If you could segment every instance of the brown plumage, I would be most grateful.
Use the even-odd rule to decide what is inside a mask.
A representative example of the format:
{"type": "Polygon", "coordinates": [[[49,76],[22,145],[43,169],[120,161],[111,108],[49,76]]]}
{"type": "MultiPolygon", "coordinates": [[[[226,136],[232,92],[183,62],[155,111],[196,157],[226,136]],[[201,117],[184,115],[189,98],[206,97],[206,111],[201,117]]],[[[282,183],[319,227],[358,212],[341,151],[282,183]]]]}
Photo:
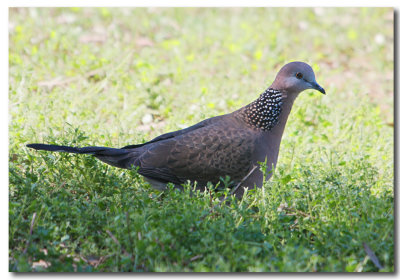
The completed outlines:
{"type": "MultiPolygon", "coordinates": [[[[146,143],[126,146],[120,149],[101,147],[91,147],[79,148],[41,144],[30,144],[26,146],[39,150],[55,151],[86,154],[90,154],[111,165],[122,168],[139,167],[138,172],[154,187],[158,189],[164,189],[167,183],[171,182],[178,186],[189,180],[193,182],[197,180],[197,186],[202,190],[208,181],[215,184],[223,178],[229,175],[233,183],[238,183],[260,162],[267,160],[268,171],[271,171],[277,162],[280,143],[286,122],[294,101],[299,93],[306,89],[315,89],[325,94],[325,90],[316,83],[314,73],[310,66],[302,62],[293,62],[286,65],[281,69],[272,85],[256,100],[248,105],[232,113],[207,119],[188,128],[161,135],[146,143]]],[[[257,167],[240,186],[251,188],[262,186],[263,176],[261,170],[257,167]]],[[[243,187],[236,192],[237,196],[241,197],[243,193],[243,187]]],[[[271,172],[267,172],[266,179],[270,178],[271,172]]]]}

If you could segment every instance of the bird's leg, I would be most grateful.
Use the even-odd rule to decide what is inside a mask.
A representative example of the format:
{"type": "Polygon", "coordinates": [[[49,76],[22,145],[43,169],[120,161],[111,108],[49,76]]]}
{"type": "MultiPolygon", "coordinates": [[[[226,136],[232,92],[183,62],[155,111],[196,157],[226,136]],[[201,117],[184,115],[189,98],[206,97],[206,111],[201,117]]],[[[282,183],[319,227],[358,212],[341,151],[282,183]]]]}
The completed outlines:
{"type": "MultiPolygon", "coordinates": [[[[257,167],[257,165],[254,165],[252,169],[249,172],[236,186],[231,192],[230,195],[233,195],[238,189],[245,180],[254,172],[257,167]]],[[[220,202],[221,204],[226,198],[226,197],[220,202]]]]}
{"type": "MultiPolygon", "coordinates": [[[[229,196],[230,196],[234,194],[245,180],[256,170],[257,166],[258,165],[254,165],[253,167],[243,179],[237,184],[235,188],[231,191],[229,196]]],[[[202,220],[213,211],[216,206],[220,206],[228,197],[228,196],[225,196],[219,203],[211,208],[210,211],[201,217],[200,220],[202,220]]]]}

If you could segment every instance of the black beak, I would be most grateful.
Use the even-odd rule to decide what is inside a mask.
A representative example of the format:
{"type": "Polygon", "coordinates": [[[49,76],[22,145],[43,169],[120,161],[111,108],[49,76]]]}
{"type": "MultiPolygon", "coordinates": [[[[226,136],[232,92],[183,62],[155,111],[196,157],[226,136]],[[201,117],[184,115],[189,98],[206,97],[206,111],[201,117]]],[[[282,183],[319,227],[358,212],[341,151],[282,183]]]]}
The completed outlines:
{"type": "Polygon", "coordinates": [[[323,94],[326,94],[325,89],[324,91],[324,87],[323,89],[319,84],[315,82],[311,82],[310,85],[311,83],[312,88],[319,91],[323,94]]]}

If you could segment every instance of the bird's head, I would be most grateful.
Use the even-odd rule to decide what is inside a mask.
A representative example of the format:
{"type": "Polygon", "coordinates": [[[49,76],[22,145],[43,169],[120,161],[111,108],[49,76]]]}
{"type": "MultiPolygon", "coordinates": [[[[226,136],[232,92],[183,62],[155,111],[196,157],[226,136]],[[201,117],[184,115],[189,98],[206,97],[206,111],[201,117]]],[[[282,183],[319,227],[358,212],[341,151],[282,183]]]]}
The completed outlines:
{"type": "Polygon", "coordinates": [[[301,92],[307,89],[314,89],[319,91],[325,95],[325,90],[316,82],[315,75],[313,69],[307,64],[303,62],[295,62],[291,62],[283,66],[277,75],[271,87],[289,95],[293,95],[297,96],[301,92]]]}

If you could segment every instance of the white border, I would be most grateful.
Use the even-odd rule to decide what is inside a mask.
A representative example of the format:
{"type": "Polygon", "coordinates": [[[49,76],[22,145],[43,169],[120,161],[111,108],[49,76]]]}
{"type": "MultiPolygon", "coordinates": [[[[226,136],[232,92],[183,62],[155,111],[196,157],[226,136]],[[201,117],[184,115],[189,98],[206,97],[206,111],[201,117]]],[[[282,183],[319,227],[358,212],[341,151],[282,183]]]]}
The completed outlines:
{"type": "Polygon", "coordinates": [[[266,0],[249,0],[245,1],[241,0],[162,0],[133,1],[119,0],[108,1],[102,0],[89,0],[81,1],[77,0],[63,1],[35,0],[31,1],[27,0],[17,0],[13,1],[7,0],[8,6],[47,7],[81,6],[90,7],[106,6],[111,7],[127,6],[146,7],[151,6],[166,7],[175,6],[184,7],[188,6],[207,7],[228,7],[232,6],[243,7],[283,7],[287,6],[294,7],[337,7],[341,6],[346,7],[393,7],[399,5],[398,1],[392,0],[380,0],[382,1],[366,0],[362,1],[358,0],[354,1],[344,0],[326,0],[322,1],[308,0],[295,1],[291,0],[282,0],[278,1],[266,0]]]}
{"type": "MultiPolygon", "coordinates": [[[[14,278],[17,275],[13,273],[8,273],[8,8],[21,6],[30,7],[53,7],[76,6],[96,7],[98,6],[121,7],[131,6],[142,7],[152,6],[165,7],[173,6],[178,7],[192,6],[203,7],[229,7],[233,6],[242,7],[256,7],[260,6],[275,7],[284,7],[286,6],[295,7],[394,7],[399,13],[400,0],[382,0],[378,1],[366,0],[362,1],[337,0],[333,1],[291,0],[272,1],[252,0],[243,1],[235,0],[172,0],[131,1],[117,0],[110,1],[98,0],[89,0],[83,1],[72,0],[68,1],[62,0],[58,1],[44,0],[18,0],[12,1],[8,0],[6,1],[1,1],[0,7],[1,37],[0,45],[1,51],[1,84],[3,89],[0,95],[0,124],[2,133],[0,139],[0,173],[2,193],[1,196],[2,201],[1,220],[3,227],[1,231],[0,268],[0,274],[2,279],[14,278]]],[[[222,274],[180,275],[173,274],[161,275],[154,274],[148,275],[138,274],[130,275],[124,274],[124,276],[132,276],[139,279],[158,277],[205,277],[214,279],[218,277],[238,277],[242,278],[253,277],[283,278],[290,277],[320,277],[325,275],[317,274],[283,274],[258,274],[254,275],[244,274],[222,274]]],[[[82,279],[86,275],[62,274],[33,275],[31,274],[18,274],[18,278],[22,278],[35,276],[40,278],[67,277],[74,277],[74,279],[82,279]]],[[[330,274],[329,278],[364,278],[366,274],[330,274]]],[[[92,274],[86,276],[108,278],[115,277],[120,275],[100,274],[92,274]]],[[[398,272],[399,267],[398,252],[396,252],[397,260],[395,266],[398,272]]],[[[399,37],[398,21],[395,36],[399,37]]],[[[396,219],[397,226],[399,221],[399,214],[397,211],[396,215],[396,219]]],[[[396,112],[397,118],[399,121],[399,112],[396,112]]],[[[399,81],[398,72],[395,78],[399,81]]],[[[399,278],[399,273],[394,277],[399,278]]],[[[397,141],[400,135],[396,135],[397,141]]]]}

